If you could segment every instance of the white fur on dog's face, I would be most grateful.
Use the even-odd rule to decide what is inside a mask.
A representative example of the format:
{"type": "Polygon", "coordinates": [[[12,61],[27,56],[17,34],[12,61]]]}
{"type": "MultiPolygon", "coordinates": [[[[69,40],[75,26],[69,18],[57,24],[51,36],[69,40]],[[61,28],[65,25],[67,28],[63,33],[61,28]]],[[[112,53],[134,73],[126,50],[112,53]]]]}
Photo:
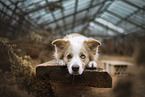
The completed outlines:
{"type": "Polygon", "coordinates": [[[89,57],[87,51],[84,47],[85,46],[77,44],[73,44],[69,46],[67,50],[64,54],[64,60],[63,58],[64,61],[67,65],[68,70],[70,74],[80,74],[78,75],[82,74],[86,66],[89,61],[89,57]],[[76,65],[80,66],[79,67],[79,70],[76,72],[72,70],[72,67],[76,65]]]}
{"type": "Polygon", "coordinates": [[[83,72],[85,68],[89,61],[90,61],[94,60],[95,56],[99,56],[97,54],[97,49],[100,44],[101,43],[96,40],[89,38],[86,37],[81,35],[82,36],[78,35],[74,34],[75,35],[69,35],[63,39],[58,39],[52,42],[52,43],[55,47],[55,54],[57,59],[62,60],[64,61],[67,66],[69,73],[72,74],[81,75],[83,72]],[[77,65],[77,71],[74,70],[73,67],[76,67],[77,65]]]}

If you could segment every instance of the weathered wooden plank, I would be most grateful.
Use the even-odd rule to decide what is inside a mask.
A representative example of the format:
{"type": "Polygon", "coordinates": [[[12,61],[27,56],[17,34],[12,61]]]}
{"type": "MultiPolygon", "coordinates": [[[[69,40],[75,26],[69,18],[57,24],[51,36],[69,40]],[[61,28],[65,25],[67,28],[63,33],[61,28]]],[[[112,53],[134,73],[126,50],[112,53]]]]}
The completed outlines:
{"type": "Polygon", "coordinates": [[[82,75],[71,75],[69,74],[66,66],[62,66],[58,65],[55,61],[52,61],[48,62],[41,64],[36,67],[36,74],[38,78],[45,80],[51,80],[52,84],[53,82],[57,83],[55,82],[64,83],[68,83],[76,85],[79,85],[88,86],[102,88],[111,88],[112,86],[112,79],[111,77],[106,71],[94,69],[93,70],[89,69],[85,69],[82,75]]]}

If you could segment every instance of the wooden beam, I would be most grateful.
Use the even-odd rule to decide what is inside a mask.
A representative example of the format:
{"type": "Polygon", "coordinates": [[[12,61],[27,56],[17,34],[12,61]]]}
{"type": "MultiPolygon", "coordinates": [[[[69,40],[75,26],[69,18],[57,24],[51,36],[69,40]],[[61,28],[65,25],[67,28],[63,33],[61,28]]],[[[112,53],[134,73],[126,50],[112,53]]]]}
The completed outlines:
{"type": "Polygon", "coordinates": [[[112,86],[112,79],[110,75],[105,71],[100,68],[96,69],[88,69],[86,68],[83,73],[82,75],[71,75],[69,74],[66,66],[62,66],[58,65],[56,61],[50,61],[39,65],[37,65],[36,70],[36,74],[37,78],[42,79],[40,80],[46,79],[50,80],[53,83],[60,83],[64,84],[62,83],[68,84],[68,82],[71,86],[71,84],[76,85],[87,86],[101,88],[111,88],[112,86]]]}

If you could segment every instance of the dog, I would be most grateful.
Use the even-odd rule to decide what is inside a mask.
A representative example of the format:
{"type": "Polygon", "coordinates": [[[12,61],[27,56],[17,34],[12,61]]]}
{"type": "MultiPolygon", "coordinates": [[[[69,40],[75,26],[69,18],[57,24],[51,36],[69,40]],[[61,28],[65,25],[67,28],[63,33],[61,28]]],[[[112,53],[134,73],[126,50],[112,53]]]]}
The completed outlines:
{"type": "Polygon", "coordinates": [[[67,65],[67,67],[69,74],[74,75],[81,75],[86,67],[91,68],[97,68],[97,64],[96,62],[98,58],[98,47],[102,44],[99,41],[92,38],[88,38],[80,34],[74,33],[67,35],[62,39],[57,39],[55,40],[51,43],[54,47],[55,45],[55,51],[54,55],[57,61],[60,65],[67,65]]]}

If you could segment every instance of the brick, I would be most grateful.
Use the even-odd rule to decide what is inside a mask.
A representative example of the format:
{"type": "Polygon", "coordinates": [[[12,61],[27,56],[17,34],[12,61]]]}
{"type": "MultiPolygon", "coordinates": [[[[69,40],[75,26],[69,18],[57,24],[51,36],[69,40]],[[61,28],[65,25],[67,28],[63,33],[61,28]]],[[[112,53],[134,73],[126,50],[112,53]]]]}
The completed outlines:
{"type": "Polygon", "coordinates": [[[111,88],[112,86],[112,79],[110,75],[105,71],[104,70],[90,69],[85,69],[82,75],[71,75],[69,74],[66,66],[62,66],[58,65],[55,61],[49,61],[51,62],[42,63],[44,64],[37,65],[36,70],[36,76],[41,79],[43,80],[47,80],[55,83],[67,83],[76,85],[80,85],[93,87],[104,88],[111,88]]]}

